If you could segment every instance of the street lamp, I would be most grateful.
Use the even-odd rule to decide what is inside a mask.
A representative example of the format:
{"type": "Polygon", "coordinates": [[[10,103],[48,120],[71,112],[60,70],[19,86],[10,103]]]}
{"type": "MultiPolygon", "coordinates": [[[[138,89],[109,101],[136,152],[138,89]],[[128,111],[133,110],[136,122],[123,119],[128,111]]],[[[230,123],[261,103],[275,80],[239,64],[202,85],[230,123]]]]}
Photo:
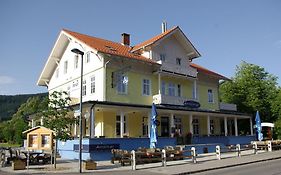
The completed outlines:
{"type": "Polygon", "coordinates": [[[76,48],[75,48],[70,51],[79,55],[81,55],[82,59],[81,57],[81,71],[80,88],[80,108],[79,125],[80,131],[79,136],[80,134],[79,139],[79,173],[83,172],[82,171],[82,95],[83,79],[83,58],[84,52],[83,52],[80,50],[76,48]]]}

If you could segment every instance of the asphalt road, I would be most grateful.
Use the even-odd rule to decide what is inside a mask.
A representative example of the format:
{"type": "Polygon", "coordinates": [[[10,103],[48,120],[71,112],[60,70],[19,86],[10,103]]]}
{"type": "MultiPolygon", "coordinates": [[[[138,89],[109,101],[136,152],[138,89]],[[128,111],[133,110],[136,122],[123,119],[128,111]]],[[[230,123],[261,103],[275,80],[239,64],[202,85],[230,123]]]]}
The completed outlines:
{"type": "Polygon", "coordinates": [[[281,159],[277,159],[279,160],[273,160],[256,163],[245,165],[234,167],[227,168],[215,170],[208,171],[199,173],[195,173],[195,175],[281,175],[281,159]]]}

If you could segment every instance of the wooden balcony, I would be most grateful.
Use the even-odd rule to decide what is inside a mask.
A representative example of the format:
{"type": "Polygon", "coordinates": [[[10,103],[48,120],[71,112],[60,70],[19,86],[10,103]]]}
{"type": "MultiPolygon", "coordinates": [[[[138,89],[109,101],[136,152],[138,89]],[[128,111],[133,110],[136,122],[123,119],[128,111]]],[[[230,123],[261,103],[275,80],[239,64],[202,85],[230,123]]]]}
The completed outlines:
{"type": "Polygon", "coordinates": [[[189,66],[182,66],[178,65],[165,62],[159,61],[157,61],[158,63],[162,65],[161,68],[164,72],[165,71],[176,74],[181,74],[186,76],[197,77],[197,70],[188,65],[189,66]]]}
{"type": "Polygon", "coordinates": [[[184,102],[190,100],[197,101],[193,99],[189,99],[185,97],[171,96],[159,94],[153,96],[153,103],[158,104],[164,104],[179,105],[184,105],[184,102]]]}

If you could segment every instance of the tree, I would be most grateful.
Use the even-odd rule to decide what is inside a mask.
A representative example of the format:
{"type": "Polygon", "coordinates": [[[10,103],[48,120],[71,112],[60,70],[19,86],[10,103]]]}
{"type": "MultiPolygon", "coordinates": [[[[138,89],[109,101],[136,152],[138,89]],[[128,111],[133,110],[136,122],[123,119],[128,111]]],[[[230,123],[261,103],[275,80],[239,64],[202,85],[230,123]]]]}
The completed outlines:
{"type": "Polygon", "coordinates": [[[279,88],[279,90],[278,94],[272,104],[272,111],[275,118],[276,118],[278,119],[274,122],[275,126],[274,130],[275,134],[279,140],[280,138],[281,140],[281,88],[279,88]]]}
{"type": "Polygon", "coordinates": [[[10,143],[15,143],[22,144],[24,137],[21,133],[27,129],[28,129],[28,124],[27,117],[31,114],[35,114],[48,106],[46,105],[48,104],[44,103],[43,97],[44,99],[45,95],[38,95],[40,96],[35,96],[28,98],[28,99],[25,103],[21,104],[16,113],[12,116],[11,120],[1,123],[1,129],[0,140],[2,140],[6,141],[10,143]]]}
{"type": "Polygon", "coordinates": [[[243,61],[236,69],[235,77],[232,78],[232,81],[223,82],[220,86],[220,95],[221,101],[229,103],[233,103],[237,105],[238,111],[250,114],[254,114],[257,110],[259,111],[261,116],[261,120],[264,121],[272,122],[276,120],[276,116],[272,113],[272,103],[276,97],[278,93],[277,81],[277,77],[270,74],[263,68],[259,66],[253,64],[247,63],[243,61]]]}
{"type": "Polygon", "coordinates": [[[75,123],[76,119],[70,116],[69,117],[69,112],[73,109],[69,108],[71,100],[66,92],[59,92],[55,91],[49,95],[49,98],[47,98],[45,103],[49,104],[48,105],[46,109],[42,111],[42,113],[38,116],[43,116],[44,120],[44,126],[55,131],[56,133],[56,139],[63,140],[71,139],[70,132],[68,129],[70,125],[75,123]]]}

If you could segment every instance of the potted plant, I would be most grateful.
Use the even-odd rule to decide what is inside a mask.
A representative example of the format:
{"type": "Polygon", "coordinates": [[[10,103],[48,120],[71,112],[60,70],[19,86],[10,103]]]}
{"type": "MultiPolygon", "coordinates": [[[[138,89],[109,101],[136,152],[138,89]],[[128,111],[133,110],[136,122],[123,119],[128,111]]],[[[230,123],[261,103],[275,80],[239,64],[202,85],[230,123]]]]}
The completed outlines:
{"type": "Polygon", "coordinates": [[[95,170],[97,166],[97,163],[93,160],[89,159],[85,161],[84,164],[84,169],[87,170],[95,170]]]}

